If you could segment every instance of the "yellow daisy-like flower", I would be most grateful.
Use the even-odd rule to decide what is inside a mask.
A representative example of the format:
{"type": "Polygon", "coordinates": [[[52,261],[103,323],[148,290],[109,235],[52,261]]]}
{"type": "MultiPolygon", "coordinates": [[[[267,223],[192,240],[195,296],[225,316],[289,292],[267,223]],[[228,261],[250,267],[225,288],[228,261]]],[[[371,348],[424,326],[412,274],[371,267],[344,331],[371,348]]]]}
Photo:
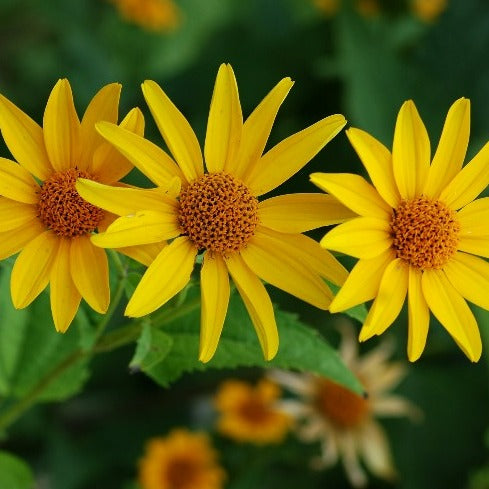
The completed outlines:
{"type": "Polygon", "coordinates": [[[217,430],[222,434],[240,442],[248,442],[261,445],[281,442],[285,437],[291,425],[292,418],[275,407],[281,395],[281,390],[275,383],[263,378],[255,387],[246,382],[237,380],[228,380],[221,385],[214,399],[214,404],[220,415],[217,422],[217,430]]]}
{"type": "Polygon", "coordinates": [[[414,14],[420,19],[425,22],[432,22],[436,20],[446,9],[448,5],[448,0],[411,0],[411,9],[414,14]]]}
{"type": "Polygon", "coordinates": [[[215,352],[227,311],[230,292],[229,273],[237,288],[253,321],[266,359],[272,359],[278,350],[278,334],[271,301],[260,278],[322,309],[327,309],[333,296],[322,277],[340,285],[347,276],[346,270],[314,241],[299,233],[321,226],[342,221],[354,214],[332,197],[320,194],[294,194],[275,197],[259,202],[258,197],[274,189],[298,171],[338,133],[347,121],[340,115],[330,116],[279,143],[262,156],[276,113],[292,85],[290,78],[281,80],[243,123],[236,81],[231,66],[222,64],[218,73],[211,104],[204,150],[207,172],[196,136],[185,118],[155,82],[147,80],[142,86],[144,95],[159,129],[175,160],[156,145],[122,128],[106,122],[97,124],[98,131],[153,182],[167,192],[166,197],[151,190],[115,188],[80,179],[76,187],[84,198],[96,205],[121,216],[104,233],[91,237],[95,246],[116,247],[173,240],[150,265],[127,305],[126,316],[140,317],[153,312],[182,290],[189,281],[198,252],[204,253],[201,277],[202,301],[200,359],[208,362],[215,352]]]}
{"type": "Polygon", "coordinates": [[[465,300],[489,310],[489,263],[476,256],[489,257],[489,198],[475,199],[489,183],[489,143],[462,169],[470,133],[470,101],[461,97],[449,110],[437,149],[430,166],[431,152],[428,134],[413,102],[406,101],[399,112],[395,129],[392,154],[378,141],[363,131],[353,128],[347,131],[348,137],[369,174],[374,186],[358,175],[346,174],[312,174],[311,179],[315,184],[336,197],[360,216],[333,229],[320,241],[324,247],[351,255],[360,259],[330,306],[332,312],[343,311],[352,306],[375,298],[360,334],[360,341],[382,334],[398,316],[407,295],[409,322],[407,351],[410,361],[418,359],[424,350],[429,326],[430,309],[471,361],[480,359],[482,347],[477,323],[465,300]]]}
{"type": "MultiPolygon", "coordinates": [[[[101,89],[92,100],[80,122],[76,113],[68,80],[59,80],[52,90],[44,112],[43,128],[6,98],[0,95],[0,128],[6,144],[17,162],[0,157],[0,260],[21,251],[15,262],[11,278],[11,293],[14,306],[19,309],[28,306],[49,283],[52,313],[56,329],[61,332],[66,331],[78,309],[81,297],[97,312],[105,313],[109,304],[108,262],[105,251],[91,244],[90,235],[97,228],[103,228],[114,219],[107,213],[82,199],[75,190],[75,182],[78,177],[114,184],[132,169],[132,165],[97,134],[94,125],[99,120],[117,122],[119,97],[121,88],[120,84],[110,84],[101,89]]],[[[143,134],[144,120],[139,109],[132,109],[121,123],[125,130],[143,134]]],[[[146,264],[160,248],[137,247],[130,250],[121,250],[146,264]]]]}
{"type": "Polygon", "coordinates": [[[300,374],[278,371],[274,371],[269,374],[271,378],[298,396],[298,399],[283,400],[280,404],[281,409],[295,418],[298,423],[296,429],[299,438],[308,442],[318,441],[321,445],[321,456],[312,460],[312,467],[319,469],[331,466],[341,459],[347,475],[352,485],[359,488],[367,483],[367,477],[360,463],[362,459],[370,471],[377,476],[386,479],[392,479],[395,473],[387,437],[375,417],[390,416],[402,416],[419,417],[419,411],[408,401],[402,397],[389,392],[401,381],[405,374],[405,368],[401,363],[388,361],[393,349],[386,341],[362,357],[359,356],[357,344],[352,327],[344,327],[342,331],[342,341],[339,352],[345,364],[357,375],[366,391],[364,398],[327,379],[311,374],[300,374]]]}
{"type": "Polygon", "coordinates": [[[117,8],[124,18],[146,29],[156,31],[165,31],[174,29],[180,24],[180,13],[176,4],[171,0],[110,0],[117,8]]]}
{"type": "Polygon", "coordinates": [[[225,478],[225,474],[222,468],[217,464],[217,454],[211,446],[208,436],[203,433],[192,433],[185,429],[175,429],[167,436],[149,440],[144,457],[139,461],[139,483],[142,489],[222,489],[225,478]]]}

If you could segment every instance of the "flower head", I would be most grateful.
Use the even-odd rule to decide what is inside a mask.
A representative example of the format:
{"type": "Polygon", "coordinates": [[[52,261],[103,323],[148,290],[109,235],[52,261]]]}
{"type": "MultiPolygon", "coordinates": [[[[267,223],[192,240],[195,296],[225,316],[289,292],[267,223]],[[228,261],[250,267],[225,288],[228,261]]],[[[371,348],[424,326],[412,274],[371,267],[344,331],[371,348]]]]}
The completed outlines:
{"type": "Polygon", "coordinates": [[[340,222],[354,214],[332,197],[319,194],[290,194],[259,201],[259,197],[274,189],[300,169],[344,127],[345,119],[340,115],[330,116],[289,137],[262,155],[278,109],[293,84],[289,77],[281,80],[243,123],[236,81],[231,66],[222,64],[219,70],[210,107],[204,151],[206,171],[198,141],[187,120],[155,82],[147,80],[143,85],[143,93],[161,133],[174,158],[149,141],[113,124],[105,122],[96,125],[101,134],[160,188],[155,190],[113,188],[80,178],[77,188],[83,197],[91,203],[121,216],[105,232],[92,238],[93,244],[104,247],[117,247],[173,240],[150,265],[125,309],[128,316],[139,317],[153,312],[182,290],[189,281],[197,255],[202,252],[201,286],[202,298],[200,360],[209,361],[216,349],[226,315],[230,293],[230,274],[250,314],[266,358],[272,359],[278,350],[278,335],[272,304],[260,278],[322,309],[328,308],[333,295],[322,278],[341,284],[346,277],[346,270],[314,241],[300,233],[323,225],[340,222]]]}
{"type": "Polygon", "coordinates": [[[217,422],[217,429],[222,434],[238,441],[259,444],[279,443],[284,439],[291,425],[291,418],[276,408],[276,404],[281,394],[281,390],[272,380],[262,379],[255,387],[243,381],[235,380],[228,380],[221,385],[214,399],[214,404],[220,415],[217,422]]]}
{"type": "Polygon", "coordinates": [[[192,433],[184,429],[175,429],[167,436],[149,440],[146,447],[146,453],[139,463],[139,483],[142,489],[221,489],[226,475],[217,462],[217,454],[211,446],[209,438],[204,433],[192,433]]]}
{"type": "Polygon", "coordinates": [[[180,19],[180,12],[173,0],[109,0],[114,3],[123,17],[129,21],[134,23],[146,29],[154,31],[165,31],[173,29],[178,26],[180,19]]]}
{"type": "MultiPolygon", "coordinates": [[[[96,312],[105,313],[109,303],[109,287],[107,254],[90,242],[90,234],[97,229],[104,229],[115,217],[81,198],[74,187],[77,178],[82,177],[94,181],[114,184],[132,169],[132,165],[97,134],[94,125],[99,119],[117,123],[120,84],[110,84],[101,89],[92,100],[80,122],[75,110],[70,84],[67,80],[59,80],[53,89],[46,106],[42,128],[5,97],[0,96],[0,128],[6,144],[17,162],[0,157],[0,260],[21,251],[14,264],[11,280],[12,300],[16,308],[23,308],[29,305],[49,283],[53,318],[56,330],[65,332],[76,313],[82,296],[96,312]]],[[[144,129],[144,119],[139,109],[132,109],[121,123],[126,130],[142,134],[144,129]]],[[[135,247],[123,251],[144,263],[148,262],[162,246],[152,247],[135,247]]]]}
{"type": "Polygon", "coordinates": [[[270,377],[299,397],[297,399],[283,400],[280,405],[283,411],[292,415],[297,419],[297,434],[305,442],[319,441],[321,445],[321,455],[312,461],[315,468],[324,468],[332,465],[341,459],[350,482],[357,487],[365,485],[367,481],[365,473],[360,464],[360,458],[364,461],[370,471],[379,477],[391,479],[395,474],[387,439],[383,430],[375,418],[379,416],[414,416],[419,414],[416,408],[403,398],[390,392],[406,374],[403,364],[387,361],[392,352],[391,345],[385,342],[360,358],[352,327],[346,327],[342,330],[342,342],[340,346],[340,355],[347,366],[357,375],[366,391],[365,396],[361,396],[327,379],[311,374],[297,374],[279,371],[272,371],[270,377]]]}
{"type": "Polygon", "coordinates": [[[420,19],[425,22],[432,22],[436,20],[446,9],[448,4],[448,0],[411,0],[411,9],[414,14],[420,19]]]}
{"type": "Polygon", "coordinates": [[[431,163],[430,143],[426,129],[412,101],[405,102],[399,113],[395,129],[392,154],[378,141],[363,131],[353,128],[346,133],[371,178],[373,186],[357,174],[312,174],[311,179],[315,184],[336,197],[360,216],[333,229],[320,241],[324,247],[360,258],[329,308],[334,312],[342,311],[356,304],[375,299],[360,333],[360,341],[383,333],[398,316],[407,295],[409,322],[407,351],[410,361],[418,359],[424,349],[428,332],[430,311],[447,330],[470,360],[476,361],[480,358],[482,347],[477,323],[465,299],[489,310],[489,263],[475,255],[489,258],[489,198],[475,199],[489,183],[489,143],[462,169],[469,138],[470,102],[462,97],[454,103],[448,113],[438,147],[431,163]]]}

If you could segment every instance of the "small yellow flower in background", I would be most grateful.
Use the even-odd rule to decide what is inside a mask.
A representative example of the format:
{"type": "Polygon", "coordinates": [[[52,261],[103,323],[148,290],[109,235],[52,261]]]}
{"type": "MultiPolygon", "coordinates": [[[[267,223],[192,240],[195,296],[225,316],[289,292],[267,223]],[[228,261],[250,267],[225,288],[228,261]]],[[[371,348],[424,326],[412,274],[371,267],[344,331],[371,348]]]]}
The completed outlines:
{"type": "Polygon", "coordinates": [[[360,259],[330,306],[332,312],[342,311],[356,304],[375,299],[360,333],[360,341],[382,334],[398,316],[407,295],[409,320],[407,350],[410,361],[418,360],[424,349],[429,327],[430,309],[471,361],[480,359],[482,347],[478,325],[465,299],[489,310],[489,263],[476,256],[489,257],[489,198],[474,200],[489,184],[489,143],[462,169],[470,133],[470,102],[463,97],[454,103],[448,113],[437,150],[430,165],[431,153],[428,134],[413,102],[406,101],[399,112],[395,129],[392,154],[377,140],[362,130],[350,128],[347,135],[371,178],[373,186],[357,174],[313,174],[310,179],[322,189],[335,196],[360,216],[332,229],[320,243],[325,247],[360,259]]]}
{"type": "MultiPolygon", "coordinates": [[[[11,102],[0,94],[0,128],[6,144],[17,162],[0,157],[0,260],[21,251],[14,264],[11,279],[11,294],[15,308],[25,308],[50,284],[51,309],[56,330],[62,332],[66,331],[78,309],[82,296],[96,312],[105,313],[109,304],[108,260],[105,252],[91,243],[90,235],[95,229],[107,226],[115,217],[85,201],[76,193],[75,182],[78,177],[114,184],[134,167],[98,135],[94,126],[96,121],[105,120],[117,123],[121,85],[108,84],[95,95],[80,122],[75,110],[70,84],[67,80],[59,80],[53,89],[46,106],[42,128],[11,102]]],[[[132,109],[121,123],[126,130],[141,134],[144,130],[144,117],[138,109],[132,109]]],[[[122,251],[147,264],[162,247],[137,247],[122,251]]]]}
{"type": "Polygon", "coordinates": [[[203,433],[192,433],[185,429],[175,429],[167,436],[149,440],[144,457],[139,461],[139,483],[142,489],[222,489],[225,478],[225,474],[222,468],[217,464],[217,455],[211,444],[208,436],[203,433]]]}
{"type": "Polygon", "coordinates": [[[356,0],[355,5],[355,9],[362,15],[366,17],[371,17],[376,15],[380,13],[380,6],[378,0],[356,0]]]}
{"type": "Polygon", "coordinates": [[[103,122],[97,125],[99,132],[161,189],[168,192],[166,196],[152,190],[115,188],[80,178],[76,187],[84,198],[96,205],[121,216],[104,233],[91,237],[94,245],[111,248],[173,240],[158,256],[149,267],[128,303],[125,314],[132,317],[141,317],[159,308],[184,288],[189,281],[198,252],[204,252],[200,279],[202,297],[200,359],[205,362],[211,359],[217,347],[227,311],[230,292],[229,273],[237,288],[252,319],[266,359],[274,358],[278,348],[278,334],[272,303],[261,279],[322,309],[327,309],[333,297],[322,277],[341,285],[347,276],[346,270],[313,240],[299,233],[318,227],[340,222],[354,214],[332,197],[320,194],[294,194],[278,196],[259,202],[258,197],[270,192],[297,172],[339,132],[346,122],[342,115],[330,116],[287,138],[263,154],[277,111],[293,84],[289,77],[281,80],[243,123],[236,81],[231,66],[222,64],[219,70],[210,107],[204,151],[207,173],[197,138],[187,120],[155,82],[147,80],[142,86],[144,95],[159,129],[174,159],[153,143],[113,124],[103,122]]]}
{"type": "Polygon", "coordinates": [[[167,31],[176,28],[180,22],[180,12],[176,4],[171,0],[110,0],[116,6],[123,17],[129,21],[134,23],[146,29],[156,31],[167,31]]]}
{"type": "Polygon", "coordinates": [[[432,22],[436,20],[446,9],[448,5],[448,0],[411,0],[411,9],[414,14],[420,19],[425,22],[432,22]]]}
{"type": "Polygon", "coordinates": [[[341,4],[341,0],[313,0],[313,2],[317,7],[319,9],[327,16],[332,16],[337,13],[339,9],[341,4]]]}
{"type": "Polygon", "coordinates": [[[221,434],[240,442],[248,442],[261,445],[281,442],[288,432],[293,418],[275,408],[281,394],[281,389],[270,380],[261,379],[255,387],[243,381],[229,380],[221,384],[214,400],[215,406],[219,413],[217,429],[221,434]]]}
{"type": "Polygon", "coordinates": [[[283,400],[280,404],[282,410],[297,418],[297,435],[304,441],[311,442],[318,441],[321,445],[321,455],[312,461],[313,467],[319,469],[331,466],[341,459],[348,478],[355,487],[364,486],[367,482],[367,477],[360,463],[362,459],[370,471],[377,476],[386,479],[393,479],[395,473],[387,438],[382,428],[375,418],[379,416],[419,416],[419,411],[405,399],[397,395],[389,393],[401,380],[405,375],[404,364],[388,361],[393,349],[386,341],[360,358],[352,327],[344,327],[342,331],[342,341],[339,352],[344,362],[360,380],[366,391],[365,398],[327,379],[311,374],[302,374],[279,371],[274,371],[269,374],[271,378],[298,396],[298,399],[283,400]]]}

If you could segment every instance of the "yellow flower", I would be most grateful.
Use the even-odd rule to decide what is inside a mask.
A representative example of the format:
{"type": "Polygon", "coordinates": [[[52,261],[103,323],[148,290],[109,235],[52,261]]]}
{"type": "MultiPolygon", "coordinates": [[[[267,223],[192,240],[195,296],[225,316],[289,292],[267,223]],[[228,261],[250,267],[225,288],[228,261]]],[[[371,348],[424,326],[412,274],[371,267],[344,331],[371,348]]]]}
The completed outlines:
{"type": "MultiPolygon", "coordinates": [[[[105,313],[109,304],[108,264],[106,253],[90,243],[90,234],[97,228],[103,228],[114,219],[107,213],[83,200],[75,190],[76,178],[81,177],[114,184],[132,169],[132,165],[100,137],[95,131],[94,123],[99,120],[117,122],[120,84],[110,84],[101,89],[90,103],[81,122],[76,114],[70,85],[67,80],[59,80],[53,89],[46,106],[42,128],[6,98],[0,95],[0,127],[6,144],[17,162],[0,157],[0,260],[21,251],[15,262],[11,278],[11,293],[14,306],[19,309],[28,306],[49,283],[52,313],[56,329],[61,332],[66,331],[78,309],[81,297],[97,312],[105,313]]],[[[120,125],[127,130],[142,134],[145,125],[142,113],[137,109],[132,109],[120,125]]],[[[158,248],[123,250],[144,263],[149,262],[158,248]]]]}
{"type": "Polygon", "coordinates": [[[377,0],[356,0],[355,8],[359,13],[365,17],[372,17],[378,15],[380,11],[380,6],[377,0]]]}
{"type": "Polygon", "coordinates": [[[327,16],[331,16],[337,13],[340,7],[340,0],[313,0],[313,2],[316,6],[319,9],[327,16]]]}
{"type": "Polygon", "coordinates": [[[173,29],[178,26],[180,19],[180,13],[176,4],[171,0],[111,0],[116,6],[123,17],[132,22],[148,30],[161,31],[165,31],[173,29]]]}
{"type": "Polygon", "coordinates": [[[216,350],[227,310],[230,292],[229,272],[250,314],[266,358],[272,359],[278,350],[278,335],[272,304],[260,278],[322,309],[328,308],[333,295],[322,278],[341,284],[348,275],[343,267],[314,241],[299,233],[333,222],[337,223],[354,214],[333,198],[319,194],[294,194],[275,197],[259,202],[258,197],[274,189],[298,171],[332,139],[346,123],[342,115],[330,116],[279,143],[262,156],[276,113],[292,85],[290,78],[283,79],[265,98],[244,123],[234,74],[230,66],[222,64],[218,73],[211,104],[204,150],[207,172],[196,136],[185,118],[155,82],[147,80],[143,85],[143,93],[161,133],[175,160],[153,143],[105,121],[97,125],[98,130],[161,190],[119,189],[80,179],[76,187],[84,198],[96,205],[121,216],[103,233],[92,237],[93,244],[104,247],[116,247],[173,240],[150,265],[127,305],[126,316],[140,317],[153,312],[182,290],[189,281],[197,254],[204,253],[201,277],[202,302],[200,356],[201,361],[209,361],[216,350]]]}
{"type": "Polygon", "coordinates": [[[281,401],[281,410],[292,415],[298,420],[297,434],[301,440],[310,442],[319,441],[321,445],[321,456],[312,460],[313,467],[319,469],[333,466],[340,458],[350,481],[356,488],[365,485],[367,481],[366,475],[360,464],[360,458],[364,461],[368,469],[378,477],[391,479],[395,474],[387,438],[382,428],[375,418],[379,416],[419,416],[419,411],[404,398],[388,392],[396,386],[405,374],[404,365],[387,361],[391,353],[391,346],[385,342],[362,357],[358,355],[357,345],[352,327],[342,327],[342,342],[340,346],[340,354],[344,362],[361,381],[366,391],[364,398],[327,379],[310,374],[296,374],[279,371],[274,371],[269,374],[271,378],[297,395],[298,399],[281,401]]]}
{"type": "Polygon", "coordinates": [[[429,324],[430,310],[451,335],[470,360],[476,361],[480,358],[482,347],[477,323],[465,299],[489,310],[489,263],[475,255],[489,257],[489,198],[474,200],[489,183],[489,143],[462,169],[470,132],[470,102],[462,97],[454,103],[448,113],[437,150],[430,165],[431,151],[427,132],[412,100],[405,102],[399,113],[395,129],[392,154],[378,141],[363,131],[353,128],[346,133],[370,176],[374,187],[360,176],[349,174],[312,174],[311,181],[336,197],[360,216],[336,227],[320,241],[324,247],[360,258],[329,309],[336,312],[375,298],[360,334],[360,341],[382,334],[397,317],[407,296],[409,320],[408,355],[411,361],[417,360],[424,350],[429,324]]]}
{"type": "Polygon", "coordinates": [[[436,20],[447,8],[448,0],[411,0],[411,8],[414,14],[418,17],[425,22],[432,22],[436,20]]]}
{"type": "Polygon", "coordinates": [[[217,455],[211,446],[208,436],[202,433],[192,433],[184,429],[175,429],[167,436],[149,440],[144,457],[139,461],[139,483],[142,489],[222,489],[225,477],[225,473],[217,462],[217,455]]]}
{"type": "Polygon", "coordinates": [[[245,382],[236,380],[228,380],[221,385],[215,397],[214,402],[216,408],[220,414],[217,424],[218,431],[224,435],[241,442],[248,442],[259,444],[279,443],[284,439],[291,425],[291,418],[277,409],[275,405],[281,394],[281,389],[274,383],[269,380],[263,379],[254,387],[245,382]]]}

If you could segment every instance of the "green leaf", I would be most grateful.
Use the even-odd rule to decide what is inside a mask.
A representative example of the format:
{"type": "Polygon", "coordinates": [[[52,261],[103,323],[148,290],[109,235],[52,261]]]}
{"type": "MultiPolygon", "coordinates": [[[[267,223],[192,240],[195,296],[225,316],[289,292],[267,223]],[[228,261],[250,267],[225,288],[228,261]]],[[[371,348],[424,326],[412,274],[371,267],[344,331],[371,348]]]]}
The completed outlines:
{"type": "Polygon", "coordinates": [[[28,465],[22,460],[8,452],[0,451],[0,487],[8,489],[32,489],[34,486],[34,479],[31,471],[28,465]]]}
{"type": "Polygon", "coordinates": [[[177,379],[184,373],[211,368],[226,369],[257,366],[267,368],[278,368],[312,372],[329,378],[357,392],[362,392],[361,385],[351,372],[346,368],[337,353],[316,330],[301,323],[295,315],[275,309],[280,338],[279,352],[272,361],[265,361],[251,321],[241,300],[237,294],[232,294],[222,336],[214,358],[206,364],[198,361],[200,313],[199,308],[175,321],[164,324],[165,332],[173,338],[173,346],[164,361],[143,370],[158,383],[164,386],[177,379]]]}

